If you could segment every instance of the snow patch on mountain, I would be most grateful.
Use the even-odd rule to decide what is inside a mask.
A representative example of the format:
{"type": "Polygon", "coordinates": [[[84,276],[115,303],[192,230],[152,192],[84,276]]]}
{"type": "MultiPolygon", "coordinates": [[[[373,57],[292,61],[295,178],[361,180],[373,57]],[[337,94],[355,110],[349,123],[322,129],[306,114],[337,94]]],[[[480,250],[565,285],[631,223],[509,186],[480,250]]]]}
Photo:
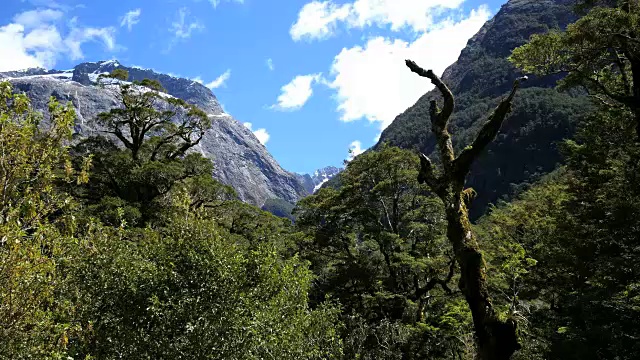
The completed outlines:
{"type": "Polygon", "coordinates": [[[320,169],[316,170],[313,174],[298,174],[299,179],[304,185],[306,190],[311,194],[312,194],[319,190],[324,184],[330,180],[335,176],[343,170],[334,166],[330,166],[320,169]]]}

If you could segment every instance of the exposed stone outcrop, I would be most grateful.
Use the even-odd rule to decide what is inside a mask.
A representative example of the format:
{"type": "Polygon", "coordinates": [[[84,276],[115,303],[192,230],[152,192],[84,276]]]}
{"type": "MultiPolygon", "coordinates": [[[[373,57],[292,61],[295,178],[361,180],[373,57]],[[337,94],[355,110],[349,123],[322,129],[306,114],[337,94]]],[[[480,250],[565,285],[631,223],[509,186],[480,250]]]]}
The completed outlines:
{"type": "Polygon", "coordinates": [[[261,207],[267,199],[277,198],[294,203],[301,197],[308,194],[298,175],[285,171],[276,161],[250,130],[223,110],[215,95],[205,86],[195,81],[158,73],[152,70],[133,67],[126,67],[114,60],[79,64],[74,69],[63,71],[36,69],[0,73],[0,80],[10,80],[17,90],[27,93],[36,109],[46,111],[49,97],[53,96],[64,102],[71,101],[76,109],[78,117],[75,129],[78,136],[85,136],[100,131],[94,121],[98,113],[106,111],[117,105],[116,99],[110,91],[94,85],[98,76],[103,73],[109,73],[119,66],[129,71],[129,81],[147,78],[158,80],[166,90],[168,95],[180,98],[201,108],[212,118],[212,128],[207,132],[198,146],[192,149],[213,160],[215,166],[214,177],[234,188],[242,200],[261,207]]]}

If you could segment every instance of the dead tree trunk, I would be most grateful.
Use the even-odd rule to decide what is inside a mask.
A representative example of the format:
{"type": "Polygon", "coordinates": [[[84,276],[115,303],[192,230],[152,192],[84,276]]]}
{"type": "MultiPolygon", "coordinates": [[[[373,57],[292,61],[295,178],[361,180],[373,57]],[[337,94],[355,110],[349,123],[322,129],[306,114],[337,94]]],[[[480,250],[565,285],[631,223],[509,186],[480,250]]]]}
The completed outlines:
{"type": "Polygon", "coordinates": [[[443,169],[440,175],[435,174],[432,162],[426,155],[421,154],[421,168],[418,179],[419,183],[427,183],[431,190],[444,202],[447,222],[447,236],[453,248],[460,270],[459,287],[466,299],[472,314],[480,359],[485,360],[508,360],[520,347],[516,334],[516,323],[510,320],[502,321],[498,318],[490,299],[487,287],[484,261],[468,218],[468,207],[471,197],[471,189],[464,190],[465,180],[473,162],[494,139],[511,108],[512,100],[519,86],[519,80],[516,81],[509,96],[501,101],[482,128],[475,140],[456,157],[453,148],[450,134],[446,128],[454,108],[454,97],[448,87],[430,70],[424,70],[412,61],[407,59],[406,64],[412,71],[423,77],[429,78],[442,94],[444,98],[443,108],[439,109],[436,101],[432,100],[430,106],[431,129],[436,139],[443,169]]]}

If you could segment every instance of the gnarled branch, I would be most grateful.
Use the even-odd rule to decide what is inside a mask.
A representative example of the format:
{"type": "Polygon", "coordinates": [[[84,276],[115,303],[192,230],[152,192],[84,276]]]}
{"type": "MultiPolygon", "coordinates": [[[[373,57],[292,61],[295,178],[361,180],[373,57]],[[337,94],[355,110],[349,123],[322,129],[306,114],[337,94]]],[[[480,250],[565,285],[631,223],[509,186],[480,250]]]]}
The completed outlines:
{"type": "Polygon", "coordinates": [[[442,164],[446,172],[451,172],[453,169],[453,162],[455,157],[450,135],[447,129],[449,119],[454,109],[454,98],[452,92],[432,70],[426,70],[417,65],[416,63],[410,60],[404,61],[411,71],[423,77],[430,79],[432,83],[438,88],[444,98],[444,108],[439,110],[436,100],[431,100],[430,105],[431,129],[437,139],[437,143],[441,158],[442,164]]]}
{"type": "Polygon", "coordinates": [[[509,96],[501,101],[482,128],[475,139],[470,146],[466,147],[455,160],[455,169],[457,177],[466,177],[472,164],[487,146],[492,142],[499,131],[506,117],[511,110],[512,102],[522,80],[526,80],[526,76],[515,81],[513,87],[509,96]]]}
{"type": "MultiPolygon", "coordinates": [[[[450,90],[432,70],[426,70],[417,65],[413,60],[405,60],[406,65],[413,72],[419,75],[419,76],[428,78],[438,89],[444,97],[444,106],[442,110],[438,112],[441,127],[445,127],[454,109],[454,96],[450,90]]],[[[433,108],[433,101],[432,103],[432,110],[433,108]]]]}
{"type": "MultiPolygon", "coordinates": [[[[511,104],[519,84],[518,80],[508,97],[497,107],[471,146],[461,153],[459,158],[455,160],[450,133],[447,129],[447,124],[454,107],[454,99],[451,92],[433,72],[424,70],[408,59],[406,63],[411,71],[428,78],[436,85],[445,98],[445,107],[441,112],[437,107],[436,101],[432,101],[430,108],[432,128],[441,156],[444,172],[437,178],[433,173],[433,166],[428,158],[422,154],[419,181],[428,183],[444,203],[447,226],[447,236],[452,246],[456,261],[460,269],[460,280],[458,286],[464,295],[472,314],[480,358],[484,360],[508,360],[520,347],[516,334],[516,323],[501,320],[493,307],[488,290],[484,260],[469,220],[467,207],[473,194],[470,190],[464,191],[464,185],[469,168],[472,162],[493,139],[499,130],[503,121],[511,108],[511,104]]],[[[447,291],[447,281],[432,279],[422,288],[418,288],[416,295],[420,295],[439,284],[447,291]]],[[[455,266],[452,261],[450,274],[446,280],[450,280],[455,266]]]]}
{"type": "Polygon", "coordinates": [[[417,179],[420,184],[427,184],[436,195],[441,196],[443,190],[442,179],[434,173],[434,166],[431,160],[424,154],[420,153],[420,165],[421,167],[417,179]]]}
{"type": "Polygon", "coordinates": [[[433,164],[429,158],[426,155],[421,153],[420,156],[420,161],[421,169],[418,176],[418,181],[421,185],[425,183],[431,186],[436,183],[437,179],[433,171],[433,164]]]}

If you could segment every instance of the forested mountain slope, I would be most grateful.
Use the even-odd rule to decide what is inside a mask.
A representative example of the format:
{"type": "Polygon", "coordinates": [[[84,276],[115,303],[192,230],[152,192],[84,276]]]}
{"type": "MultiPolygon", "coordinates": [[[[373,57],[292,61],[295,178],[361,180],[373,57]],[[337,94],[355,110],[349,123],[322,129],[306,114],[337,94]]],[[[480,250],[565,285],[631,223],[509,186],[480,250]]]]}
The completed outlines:
{"type": "MultiPolygon", "coordinates": [[[[473,167],[467,184],[479,193],[470,211],[473,218],[481,215],[489,204],[504,196],[512,195],[518,187],[534,181],[555,168],[560,160],[557,144],[574,133],[575,124],[589,108],[589,101],[584,97],[575,94],[561,93],[553,89],[559,77],[555,76],[541,77],[530,77],[515,100],[512,114],[506,122],[497,138],[473,167]]],[[[442,77],[456,97],[456,107],[450,130],[453,134],[455,147],[458,152],[471,141],[492,109],[508,91],[516,78],[523,75],[507,60],[513,49],[526,43],[532,34],[543,33],[551,29],[563,29],[577,18],[571,0],[511,0],[469,41],[456,63],[447,68],[442,77]]],[[[420,98],[414,105],[398,116],[382,134],[376,149],[384,142],[407,149],[418,149],[436,159],[435,146],[428,118],[429,101],[438,95],[432,90],[420,98]]],[[[430,64],[419,64],[427,68],[430,64]]]]}

